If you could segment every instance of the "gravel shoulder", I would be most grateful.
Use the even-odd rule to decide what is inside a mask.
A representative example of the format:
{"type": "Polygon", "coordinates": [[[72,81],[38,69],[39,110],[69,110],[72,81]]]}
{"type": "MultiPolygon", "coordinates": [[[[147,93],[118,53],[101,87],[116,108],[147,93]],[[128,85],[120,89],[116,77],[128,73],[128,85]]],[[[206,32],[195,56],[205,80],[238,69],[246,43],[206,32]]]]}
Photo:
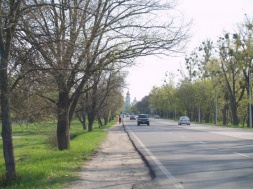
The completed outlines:
{"type": "Polygon", "coordinates": [[[127,134],[124,130],[123,126],[118,124],[108,129],[108,138],[101,146],[90,161],[86,162],[80,173],[80,179],[74,181],[68,185],[65,189],[79,189],[83,188],[88,189],[96,189],[100,188],[107,189],[132,189],[130,188],[139,189],[147,187],[147,183],[151,183],[152,179],[150,175],[150,171],[141,157],[134,147],[127,134]]]}

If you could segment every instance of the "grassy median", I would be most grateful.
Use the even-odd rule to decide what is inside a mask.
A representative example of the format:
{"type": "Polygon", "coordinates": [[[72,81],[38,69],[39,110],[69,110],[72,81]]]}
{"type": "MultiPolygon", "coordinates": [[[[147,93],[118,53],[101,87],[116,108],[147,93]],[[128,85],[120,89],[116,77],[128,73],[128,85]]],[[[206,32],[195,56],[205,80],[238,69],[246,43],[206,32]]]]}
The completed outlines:
{"type": "MultiPolygon", "coordinates": [[[[71,180],[78,178],[80,170],[84,164],[85,160],[89,159],[92,155],[106,138],[107,132],[100,128],[96,124],[92,132],[83,131],[81,124],[77,121],[73,121],[70,131],[71,135],[71,150],[60,151],[55,147],[56,135],[55,137],[56,129],[56,123],[30,124],[28,129],[25,125],[13,125],[14,151],[16,163],[16,168],[18,177],[17,180],[10,185],[6,186],[4,184],[5,165],[4,163],[2,139],[0,143],[1,152],[0,157],[0,171],[1,175],[0,182],[0,188],[36,189],[49,189],[58,188],[64,184],[68,183],[71,180]]],[[[116,121],[112,121],[107,127],[114,125],[116,121]]]]}

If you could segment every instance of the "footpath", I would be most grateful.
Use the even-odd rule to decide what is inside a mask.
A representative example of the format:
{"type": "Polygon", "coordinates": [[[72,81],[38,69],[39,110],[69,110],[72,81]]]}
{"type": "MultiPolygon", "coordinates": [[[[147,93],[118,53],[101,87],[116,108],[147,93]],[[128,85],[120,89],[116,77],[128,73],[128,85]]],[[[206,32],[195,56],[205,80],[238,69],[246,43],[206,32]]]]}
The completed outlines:
{"type": "Polygon", "coordinates": [[[144,162],[138,152],[137,152],[124,129],[124,125],[118,124],[108,129],[108,137],[106,141],[102,144],[97,153],[95,153],[91,160],[85,163],[83,168],[80,173],[80,179],[74,181],[70,183],[63,189],[136,189],[153,188],[155,185],[151,186],[152,180],[149,169],[144,162]]]}

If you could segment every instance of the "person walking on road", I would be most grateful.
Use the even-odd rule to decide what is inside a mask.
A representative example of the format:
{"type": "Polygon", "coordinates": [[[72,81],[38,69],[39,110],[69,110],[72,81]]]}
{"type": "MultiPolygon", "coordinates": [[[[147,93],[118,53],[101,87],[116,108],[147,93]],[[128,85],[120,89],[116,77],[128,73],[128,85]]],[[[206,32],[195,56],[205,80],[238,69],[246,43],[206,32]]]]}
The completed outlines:
{"type": "Polygon", "coordinates": [[[119,120],[119,116],[116,116],[116,122],[118,125],[119,120]]]}
{"type": "Polygon", "coordinates": [[[119,124],[121,124],[121,115],[119,115],[119,124]]]}

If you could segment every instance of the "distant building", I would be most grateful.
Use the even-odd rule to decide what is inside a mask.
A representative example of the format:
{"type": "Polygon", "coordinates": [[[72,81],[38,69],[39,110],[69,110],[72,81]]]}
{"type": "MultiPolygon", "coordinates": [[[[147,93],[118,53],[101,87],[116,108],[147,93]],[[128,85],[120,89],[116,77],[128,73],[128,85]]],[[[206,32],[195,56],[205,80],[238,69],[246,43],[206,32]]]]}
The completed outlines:
{"type": "Polygon", "coordinates": [[[125,102],[125,104],[122,111],[123,114],[129,113],[129,111],[131,103],[130,99],[130,95],[129,90],[126,95],[125,102]]]}
{"type": "Polygon", "coordinates": [[[130,95],[129,90],[126,95],[125,104],[125,106],[130,106],[130,95]]]}

